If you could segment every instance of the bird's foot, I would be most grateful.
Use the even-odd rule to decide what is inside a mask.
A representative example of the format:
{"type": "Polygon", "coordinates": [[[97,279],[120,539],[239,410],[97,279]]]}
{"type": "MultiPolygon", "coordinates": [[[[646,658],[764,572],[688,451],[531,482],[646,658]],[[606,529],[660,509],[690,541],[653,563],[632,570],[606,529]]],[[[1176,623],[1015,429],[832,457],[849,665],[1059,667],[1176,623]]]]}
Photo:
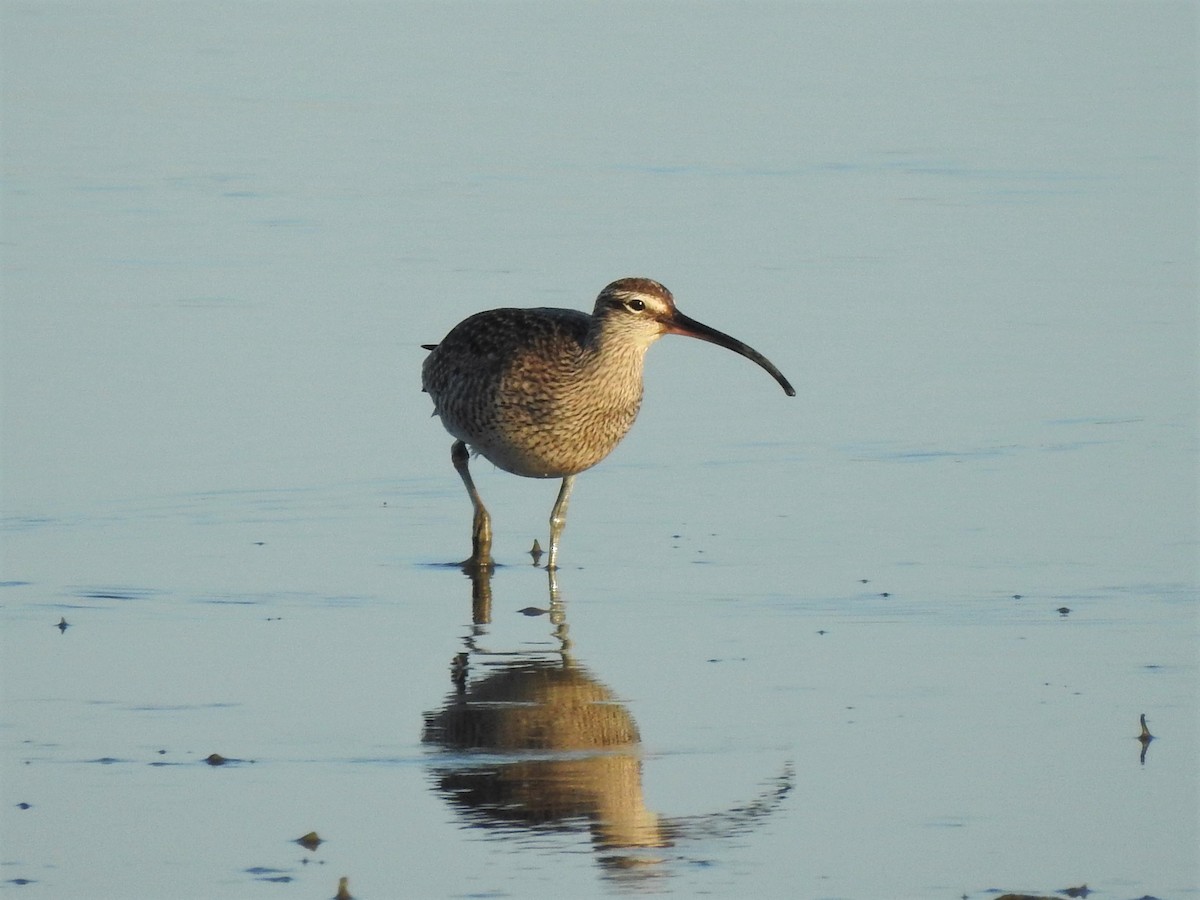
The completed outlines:
{"type": "Polygon", "coordinates": [[[471,567],[474,571],[486,570],[490,572],[495,566],[491,556],[492,532],[490,517],[481,504],[476,506],[473,522],[472,537],[472,556],[463,563],[464,568],[471,567]]]}
{"type": "Polygon", "coordinates": [[[470,576],[485,575],[489,575],[493,573],[495,569],[495,563],[489,555],[478,556],[474,555],[462,561],[459,566],[464,573],[470,576]]]}

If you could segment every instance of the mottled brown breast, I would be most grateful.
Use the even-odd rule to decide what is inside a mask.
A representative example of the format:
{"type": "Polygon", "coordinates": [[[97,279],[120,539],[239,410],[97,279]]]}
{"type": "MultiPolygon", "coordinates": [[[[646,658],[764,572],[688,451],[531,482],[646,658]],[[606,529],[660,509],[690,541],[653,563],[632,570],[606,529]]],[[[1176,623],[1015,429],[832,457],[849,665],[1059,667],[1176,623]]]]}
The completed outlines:
{"type": "Polygon", "coordinates": [[[641,401],[641,359],[600,358],[590,334],[592,317],[580,311],[560,309],[499,309],[476,314],[457,325],[427,358],[423,367],[423,382],[446,429],[503,470],[531,477],[560,477],[587,469],[608,455],[632,425],[641,401]]]}

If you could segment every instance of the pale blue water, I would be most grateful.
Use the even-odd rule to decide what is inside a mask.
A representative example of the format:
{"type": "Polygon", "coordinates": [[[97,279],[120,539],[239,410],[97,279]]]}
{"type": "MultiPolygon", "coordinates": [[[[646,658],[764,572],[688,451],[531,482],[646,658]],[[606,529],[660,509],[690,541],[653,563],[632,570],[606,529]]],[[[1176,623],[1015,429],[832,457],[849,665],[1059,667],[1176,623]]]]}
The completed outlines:
{"type": "Polygon", "coordinates": [[[1200,893],[1197,464],[1196,15],[1190,4],[5,4],[0,8],[3,78],[3,491],[0,890],[26,898],[333,896],[342,875],[355,897],[673,895],[952,898],[1088,886],[1103,898],[1186,897],[1200,893]],[[528,564],[558,486],[473,467],[497,529],[489,615],[450,562],[469,552],[470,510],[418,378],[422,349],[474,310],[507,304],[588,307],[605,282],[633,273],[663,280],[686,312],[769,355],[799,390],[791,400],[755,365],[712,346],[669,337],[650,351],[643,416],[613,457],[579,479],[564,540],[555,622],[517,611],[552,606],[545,573],[528,564]],[[440,709],[489,716],[476,697],[514,669],[562,687],[548,720],[566,732],[600,714],[640,735],[598,747],[472,748],[422,735],[440,709]],[[451,676],[457,654],[469,654],[461,697],[451,676]],[[327,841],[313,852],[290,842],[314,829],[327,841]],[[1139,713],[1157,736],[1140,760],[1139,713]]]}

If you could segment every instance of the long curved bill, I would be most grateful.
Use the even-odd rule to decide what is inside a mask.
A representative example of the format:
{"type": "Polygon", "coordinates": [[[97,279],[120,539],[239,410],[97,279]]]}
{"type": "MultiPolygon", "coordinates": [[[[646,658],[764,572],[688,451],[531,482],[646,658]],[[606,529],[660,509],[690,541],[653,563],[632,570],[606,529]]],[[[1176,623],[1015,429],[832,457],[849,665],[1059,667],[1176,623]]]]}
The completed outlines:
{"type": "Polygon", "coordinates": [[[734,352],[754,362],[767,371],[780,385],[788,396],[795,396],[796,392],[790,383],[770,360],[746,344],[728,335],[689,317],[675,310],[670,320],[664,322],[667,332],[695,338],[716,344],[734,352]]]}

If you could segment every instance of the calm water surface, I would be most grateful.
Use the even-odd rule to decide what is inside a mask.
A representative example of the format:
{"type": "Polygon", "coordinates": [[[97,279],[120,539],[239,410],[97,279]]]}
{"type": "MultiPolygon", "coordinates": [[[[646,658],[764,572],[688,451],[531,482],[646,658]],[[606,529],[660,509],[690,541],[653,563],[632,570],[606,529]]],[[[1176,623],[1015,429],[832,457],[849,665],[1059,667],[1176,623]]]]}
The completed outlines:
{"type": "Polygon", "coordinates": [[[980,898],[1087,886],[1103,899],[1200,895],[1197,463],[1196,14],[1191,4],[62,4],[2,3],[3,75],[3,554],[0,575],[0,891],[15,897],[332,898],[343,876],[354,897],[577,897],[640,894],[830,898],[980,898]],[[470,510],[418,378],[422,349],[474,310],[507,304],[587,307],[605,282],[636,273],[665,281],[684,311],[761,349],[798,387],[792,400],[747,360],[702,343],[668,338],[650,352],[643,416],[614,456],[578,480],[556,583],[529,559],[558,487],[474,466],[496,524],[497,572],[474,583],[450,564],[468,554],[470,510]],[[1157,739],[1138,742],[1141,713],[1157,739]]]}

